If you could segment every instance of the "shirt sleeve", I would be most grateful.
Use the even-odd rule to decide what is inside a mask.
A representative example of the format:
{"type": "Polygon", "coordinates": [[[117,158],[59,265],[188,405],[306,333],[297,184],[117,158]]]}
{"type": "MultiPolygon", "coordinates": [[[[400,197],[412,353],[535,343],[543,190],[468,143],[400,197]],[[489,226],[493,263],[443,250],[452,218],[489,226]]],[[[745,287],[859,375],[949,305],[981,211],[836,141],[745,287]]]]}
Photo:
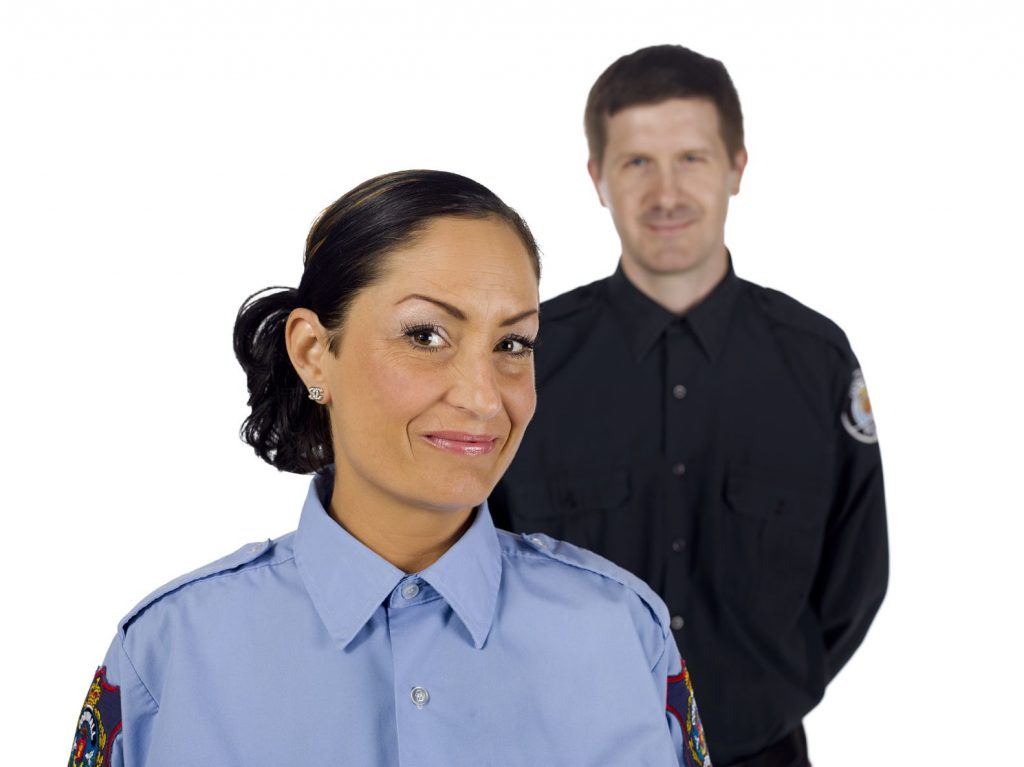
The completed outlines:
{"type": "Polygon", "coordinates": [[[838,673],[861,643],[884,597],[888,580],[888,544],[881,459],[870,402],[859,366],[852,355],[839,377],[840,409],[834,423],[836,446],[836,479],[820,565],[811,595],[811,603],[821,623],[828,682],[838,673]]]}
{"type": "Polygon", "coordinates": [[[657,683],[664,684],[666,691],[666,717],[679,763],[683,767],[712,767],[708,752],[694,692],[686,666],[678,651],[674,636],[670,633],[667,638],[665,652],[653,671],[657,683]]]}
{"type": "Polygon", "coordinates": [[[80,714],[69,761],[70,767],[102,765],[106,767],[130,767],[143,764],[149,732],[158,707],[139,677],[125,651],[120,633],[111,644],[103,664],[96,670],[80,714]]]}

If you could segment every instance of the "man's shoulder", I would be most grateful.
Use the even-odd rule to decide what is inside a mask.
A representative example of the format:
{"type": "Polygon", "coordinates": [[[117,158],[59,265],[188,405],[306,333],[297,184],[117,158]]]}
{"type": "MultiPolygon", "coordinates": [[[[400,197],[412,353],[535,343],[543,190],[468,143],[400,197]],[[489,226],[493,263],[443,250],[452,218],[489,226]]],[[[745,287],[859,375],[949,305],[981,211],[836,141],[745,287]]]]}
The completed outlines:
{"type": "Polygon", "coordinates": [[[765,287],[746,280],[740,280],[746,288],[755,309],[773,326],[789,331],[810,343],[818,343],[833,347],[841,352],[844,356],[850,354],[850,344],[846,335],[839,325],[823,314],[809,307],[785,293],[776,289],[765,287]]]}
{"type": "Polygon", "coordinates": [[[609,278],[605,277],[585,285],[579,286],[542,302],[540,309],[541,323],[571,319],[574,316],[582,314],[598,306],[600,299],[603,295],[609,278]]]}

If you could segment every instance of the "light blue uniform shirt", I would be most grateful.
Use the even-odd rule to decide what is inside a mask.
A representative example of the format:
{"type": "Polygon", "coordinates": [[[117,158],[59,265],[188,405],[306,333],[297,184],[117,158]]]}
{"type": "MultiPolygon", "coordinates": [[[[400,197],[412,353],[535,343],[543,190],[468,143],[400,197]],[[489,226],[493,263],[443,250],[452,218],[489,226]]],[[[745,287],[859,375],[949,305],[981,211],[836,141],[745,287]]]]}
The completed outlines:
{"type": "Polygon", "coordinates": [[[480,506],[468,531],[443,557],[419,574],[406,575],[357,541],[326,513],[322,499],[329,497],[332,478],[324,473],[313,480],[296,533],[248,547],[156,590],[124,619],[90,691],[71,763],[158,767],[188,765],[418,767],[541,765],[664,766],[700,762],[699,719],[666,704],[666,681],[684,676],[663,603],[642,581],[596,555],[540,535],[519,537],[494,528],[486,505],[480,506]]]}

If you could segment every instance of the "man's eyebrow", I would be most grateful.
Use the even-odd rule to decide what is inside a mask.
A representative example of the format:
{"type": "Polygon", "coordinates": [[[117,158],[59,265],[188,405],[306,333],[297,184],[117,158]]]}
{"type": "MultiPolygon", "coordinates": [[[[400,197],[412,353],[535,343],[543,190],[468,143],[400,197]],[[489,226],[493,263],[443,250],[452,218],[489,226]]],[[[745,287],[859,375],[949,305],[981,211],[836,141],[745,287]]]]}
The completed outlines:
{"type": "MultiPolygon", "coordinates": [[[[467,320],[467,315],[457,307],[435,298],[421,294],[411,294],[396,302],[396,305],[412,299],[425,301],[434,304],[456,319],[463,321],[467,320]]],[[[526,318],[539,313],[537,309],[528,309],[502,321],[499,326],[504,327],[512,325],[526,318]]]]}

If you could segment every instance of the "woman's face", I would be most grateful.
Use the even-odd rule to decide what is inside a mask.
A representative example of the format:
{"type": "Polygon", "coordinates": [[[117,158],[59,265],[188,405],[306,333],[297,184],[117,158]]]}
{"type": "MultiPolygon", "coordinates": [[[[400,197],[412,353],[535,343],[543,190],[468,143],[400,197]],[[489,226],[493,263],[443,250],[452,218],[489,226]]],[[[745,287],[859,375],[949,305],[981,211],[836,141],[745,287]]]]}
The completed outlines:
{"type": "Polygon", "coordinates": [[[538,286],[531,259],[517,234],[500,219],[436,218],[413,243],[388,255],[384,276],[353,299],[336,343],[337,355],[324,354],[323,367],[327,386],[338,482],[345,482],[362,497],[387,496],[390,501],[439,510],[464,510],[483,502],[509,465],[535,408],[534,370],[531,347],[538,330],[538,286]]]}

